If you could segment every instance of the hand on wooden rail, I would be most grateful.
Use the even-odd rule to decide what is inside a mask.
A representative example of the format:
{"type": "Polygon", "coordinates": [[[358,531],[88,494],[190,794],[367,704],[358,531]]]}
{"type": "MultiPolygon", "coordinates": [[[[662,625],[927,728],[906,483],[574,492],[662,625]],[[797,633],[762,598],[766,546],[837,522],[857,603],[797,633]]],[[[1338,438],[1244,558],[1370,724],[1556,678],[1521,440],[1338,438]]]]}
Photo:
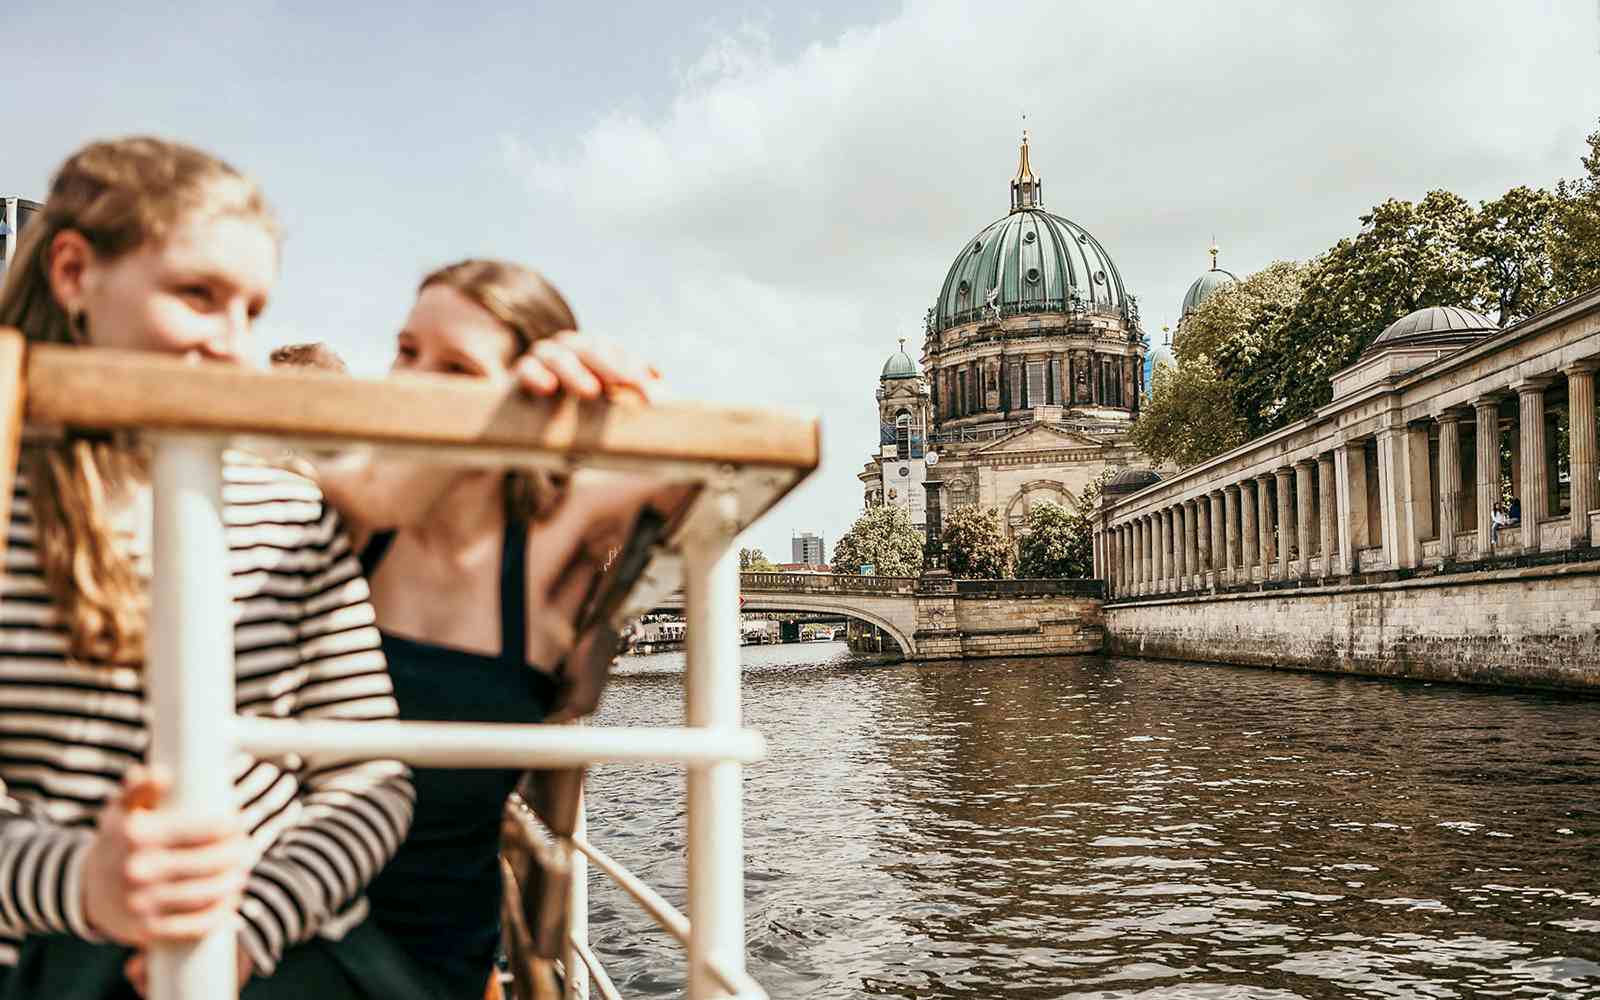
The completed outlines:
{"type": "Polygon", "coordinates": [[[563,392],[585,399],[606,398],[650,402],[661,390],[661,375],[655,368],[634,357],[618,345],[602,338],[576,331],[565,331],[539,341],[515,362],[514,373],[524,391],[535,396],[548,396],[563,392]]]}
{"type": "Polygon", "coordinates": [[[83,914],[96,933],[123,945],[141,947],[154,943],[195,941],[225,924],[232,924],[253,862],[253,850],[236,816],[195,816],[159,809],[170,788],[166,779],[143,767],[135,767],[126,774],[121,795],[101,812],[97,829],[83,862],[83,914]]]}

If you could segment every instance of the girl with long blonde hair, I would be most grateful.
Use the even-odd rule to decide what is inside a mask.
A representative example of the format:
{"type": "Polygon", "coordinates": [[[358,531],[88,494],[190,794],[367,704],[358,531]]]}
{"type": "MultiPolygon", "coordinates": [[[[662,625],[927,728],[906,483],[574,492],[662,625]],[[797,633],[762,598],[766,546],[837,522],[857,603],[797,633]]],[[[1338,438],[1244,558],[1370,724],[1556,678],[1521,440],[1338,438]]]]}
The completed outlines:
{"type": "MultiPolygon", "coordinates": [[[[165,780],[142,765],[150,742],[143,682],[151,508],[143,453],[130,441],[68,432],[57,440],[27,444],[16,481],[0,612],[0,963],[15,964],[4,984],[11,997],[121,997],[142,986],[141,950],[156,943],[193,941],[222,926],[237,930],[239,976],[247,997],[298,994],[321,997],[404,996],[405,976],[394,990],[321,945],[323,933],[363,941],[363,892],[406,835],[414,794],[406,767],[395,761],[235,760],[235,798],[222,820],[187,815],[164,806],[165,780]]],[[[162,353],[215,362],[238,362],[278,275],[279,232],[258,189],[241,173],[199,150],[150,137],[88,144],[63,163],[0,288],[0,326],[19,328],[30,342],[162,353]]],[[[233,454],[225,463],[224,499],[235,614],[237,711],[285,718],[392,719],[397,710],[364,580],[341,523],[310,482],[233,454]]]]}

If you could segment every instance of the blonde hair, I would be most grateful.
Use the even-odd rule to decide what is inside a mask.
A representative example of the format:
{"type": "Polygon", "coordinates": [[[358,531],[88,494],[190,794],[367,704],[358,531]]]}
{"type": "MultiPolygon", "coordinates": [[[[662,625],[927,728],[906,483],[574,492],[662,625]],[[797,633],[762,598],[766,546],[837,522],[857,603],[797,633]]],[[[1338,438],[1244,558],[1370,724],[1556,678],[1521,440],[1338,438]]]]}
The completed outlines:
{"type": "MultiPolygon", "coordinates": [[[[574,312],[559,291],[537,271],[509,262],[487,259],[468,259],[439,268],[425,276],[419,285],[418,292],[437,285],[452,288],[494,316],[511,331],[516,341],[513,360],[528,352],[539,341],[578,327],[574,312]]],[[[503,485],[505,510],[508,520],[526,523],[536,520],[553,510],[565,486],[563,478],[532,470],[517,470],[506,473],[503,485]]]]}
{"type": "MultiPolygon", "coordinates": [[[[42,211],[26,228],[0,291],[0,326],[18,327],[30,343],[81,344],[84,330],[54,296],[49,277],[51,250],[57,234],[69,230],[82,236],[100,259],[110,261],[165,237],[194,214],[243,216],[259,220],[276,237],[272,215],[255,184],[229,165],[197,149],[156,138],[138,137],[91,143],[68,158],[56,173],[42,211]]],[[[40,566],[67,632],[70,655],[82,659],[127,664],[142,660],[146,604],[143,584],[128,554],[120,549],[110,518],[116,492],[143,473],[142,459],[132,448],[96,436],[68,433],[60,442],[26,447],[20,464],[28,481],[40,566]]]]}

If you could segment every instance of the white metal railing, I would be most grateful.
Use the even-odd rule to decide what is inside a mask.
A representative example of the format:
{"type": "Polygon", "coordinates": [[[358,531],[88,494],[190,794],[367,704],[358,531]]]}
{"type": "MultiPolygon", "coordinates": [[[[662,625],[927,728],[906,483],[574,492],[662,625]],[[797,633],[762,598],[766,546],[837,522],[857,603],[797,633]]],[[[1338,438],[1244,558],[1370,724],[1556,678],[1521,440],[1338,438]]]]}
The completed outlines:
{"type": "MultiPolygon", "coordinates": [[[[566,997],[588,997],[590,978],[605,998],[617,997],[616,988],[587,944],[586,861],[592,859],[688,950],[689,998],[763,1000],[765,993],[745,971],[741,767],[765,752],[760,735],[741,728],[737,565],[730,545],[738,532],[817,465],[816,422],[692,408],[659,408],[633,418],[601,407],[593,435],[580,419],[585,403],[530,404],[484,387],[424,380],[332,383],[313,373],[241,373],[143,356],[34,347],[24,366],[20,336],[0,331],[0,398],[13,400],[0,414],[0,441],[15,454],[20,409],[30,423],[110,429],[161,428],[151,435],[154,514],[152,602],[147,662],[152,762],[172,773],[172,806],[198,813],[221,811],[234,793],[228,762],[239,749],[260,756],[327,753],[394,758],[425,766],[560,768],[603,762],[669,762],[687,766],[688,918],[589,843],[582,820],[567,844],[573,866],[566,972],[566,997]],[[570,466],[575,460],[647,469],[657,440],[672,477],[700,487],[676,524],[671,543],[682,563],[687,621],[686,726],[658,728],[275,720],[235,715],[232,619],[221,491],[223,447],[245,434],[321,440],[374,440],[441,458],[476,452],[487,461],[570,466]],[[375,406],[405,419],[373,418],[375,406]],[[763,441],[776,451],[763,464],[763,441]]],[[[154,1000],[209,1000],[235,994],[234,934],[222,929],[195,944],[152,947],[149,985],[154,1000]]]]}

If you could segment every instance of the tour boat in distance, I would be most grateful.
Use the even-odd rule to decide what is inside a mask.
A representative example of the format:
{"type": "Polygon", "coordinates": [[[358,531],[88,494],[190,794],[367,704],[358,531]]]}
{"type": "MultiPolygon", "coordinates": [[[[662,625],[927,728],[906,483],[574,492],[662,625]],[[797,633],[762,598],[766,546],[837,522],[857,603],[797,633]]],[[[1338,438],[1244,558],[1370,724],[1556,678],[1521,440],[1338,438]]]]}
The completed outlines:
{"type": "MultiPolygon", "coordinates": [[[[767,995],[745,970],[741,768],[765,753],[761,736],[741,727],[739,580],[734,538],[816,468],[821,450],[817,420],[762,410],[676,404],[642,407],[567,398],[535,401],[473,380],[417,375],[371,380],[302,369],[263,371],[102,349],[26,344],[16,331],[0,330],[0,432],[11,476],[24,426],[51,433],[63,428],[138,434],[150,444],[155,515],[150,630],[146,675],[151,734],[150,762],[171,772],[174,807],[204,812],[232,798],[232,755],[336,754],[397,758],[419,766],[526,768],[540,777],[523,782],[524,803],[507,811],[507,925],[516,1000],[620,996],[587,942],[587,863],[608,875],[686,949],[689,1000],[761,1000],[767,995]],[[221,510],[221,466],[224,447],[280,455],[286,447],[312,449],[363,446],[449,461],[568,469],[589,466],[649,473],[681,487],[636,526],[634,541],[610,564],[585,617],[618,626],[681,586],[685,597],[685,726],[651,728],[403,722],[303,722],[235,715],[232,621],[221,510]],[[589,840],[583,818],[583,768],[593,763],[682,764],[687,773],[687,912],[683,914],[589,840]]],[[[233,934],[223,930],[194,945],[152,948],[150,995],[157,1000],[211,1000],[235,991],[233,934]]],[[[609,663],[595,676],[574,679],[598,697],[609,663]]],[[[9,518],[10,482],[0,492],[0,517],[9,518]]]]}

